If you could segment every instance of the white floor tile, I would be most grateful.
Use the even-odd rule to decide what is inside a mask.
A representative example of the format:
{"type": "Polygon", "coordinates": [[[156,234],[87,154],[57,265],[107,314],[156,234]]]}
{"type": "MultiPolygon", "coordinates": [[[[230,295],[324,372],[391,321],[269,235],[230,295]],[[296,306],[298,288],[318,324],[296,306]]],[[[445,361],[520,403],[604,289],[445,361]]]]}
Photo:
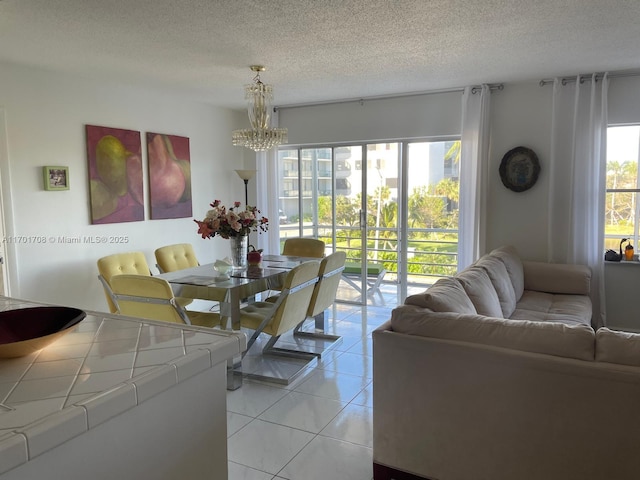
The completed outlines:
{"type": "Polygon", "coordinates": [[[254,419],[251,417],[233,412],[227,411],[227,437],[229,437],[238,431],[254,419]]]}
{"type": "Polygon", "coordinates": [[[321,435],[369,447],[373,447],[372,437],[373,433],[372,414],[372,409],[364,406],[350,404],[337,415],[320,433],[321,435]]]}
{"type": "Polygon", "coordinates": [[[351,402],[351,404],[358,405],[367,406],[365,407],[373,408],[373,381],[367,387],[360,392],[351,402]]]}
{"type": "Polygon", "coordinates": [[[268,473],[253,469],[249,467],[232,462],[228,462],[228,480],[273,480],[273,475],[268,473]]]}
{"type": "Polygon", "coordinates": [[[369,337],[365,339],[360,341],[348,349],[347,352],[352,353],[363,355],[370,357],[373,357],[373,344],[372,339],[373,338],[369,337]]]}
{"type": "Polygon", "coordinates": [[[367,356],[346,352],[344,354],[338,357],[334,361],[327,365],[323,365],[321,369],[362,377],[373,379],[373,358],[367,356]]]}
{"type": "Polygon", "coordinates": [[[339,335],[343,337],[343,343],[345,338],[356,338],[360,340],[366,338],[375,327],[369,326],[365,323],[361,323],[349,322],[345,320],[336,323],[327,333],[339,335]]]}
{"type": "Polygon", "coordinates": [[[344,322],[353,323],[360,325],[365,325],[369,328],[381,325],[391,318],[391,308],[379,308],[377,309],[368,309],[365,311],[347,317],[343,319],[344,322]]]}
{"type": "Polygon", "coordinates": [[[232,412],[254,417],[259,415],[288,393],[288,391],[284,389],[251,382],[245,380],[241,388],[234,391],[227,391],[227,410],[232,412]]]}
{"type": "Polygon", "coordinates": [[[371,480],[373,474],[372,469],[372,450],[366,447],[321,436],[317,436],[283,469],[278,473],[279,477],[290,480],[326,480],[330,479],[343,480],[371,480]]]}
{"type": "Polygon", "coordinates": [[[294,391],[285,396],[261,415],[259,419],[283,425],[313,433],[319,433],[346,405],[346,403],[297,392],[294,391]]]}
{"type": "MultiPolygon", "coordinates": [[[[229,480],[372,480],[372,419],[373,393],[372,376],[373,350],[371,332],[390,317],[397,296],[390,295],[384,300],[376,299],[376,303],[384,306],[358,306],[337,303],[327,313],[327,333],[342,335],[342,342],[322,355],[317,366],[309,367],[305,376],[286,386],[246,380],[241,389],[227,393],[228,427],[229,480]]],[[[281,343],[301,343],[290,336],[283,336],[281,343]]],[[[307,321],[303,329],[308,331],[313,330],[314,322],[307,321]]],[[[255,351],[259,355],[263,338],[255,351]]]]}
{"type": "Polygon", "coordinates": [[[304,381],[297,386],[294,390],[300,392],[323,397],[344,402],[350,402],[370,381],[364,377],[361,377],[338,373],[331,371],[320,369],[313,373],[304,381]]]}
{"type": "Polygon", "coordinates": [[[254,420],[228,439],[228,460],[265,472],[276,474],[288,463],[292,460],[297,453],[309,442],[314,438],[313,434],[299,430],[259,420],[254,420]]]}
{"type": "Polygon", "coordinates": [[[336,360],[340,356],[345,352],[334,348],[322,354],[322,355],[318,362],[318,368],[324,368],[324,366],[329,364],[336,360]]]}

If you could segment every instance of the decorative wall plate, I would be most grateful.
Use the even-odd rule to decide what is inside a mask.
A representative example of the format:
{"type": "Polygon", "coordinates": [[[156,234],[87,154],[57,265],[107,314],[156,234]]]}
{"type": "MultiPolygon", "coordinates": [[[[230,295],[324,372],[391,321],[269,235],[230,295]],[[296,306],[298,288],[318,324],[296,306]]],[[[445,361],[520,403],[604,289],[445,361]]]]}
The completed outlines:
{"type": "Polygon", "coordinates": [[[508,189],[517,192],[521,192],[530,189],[537,181],[540,171],[540,166],[537,155],[531,149],[520,146],[512,149],[506,153],[502,159],[499,169],[500,176],[503,183],[508,189]]]}

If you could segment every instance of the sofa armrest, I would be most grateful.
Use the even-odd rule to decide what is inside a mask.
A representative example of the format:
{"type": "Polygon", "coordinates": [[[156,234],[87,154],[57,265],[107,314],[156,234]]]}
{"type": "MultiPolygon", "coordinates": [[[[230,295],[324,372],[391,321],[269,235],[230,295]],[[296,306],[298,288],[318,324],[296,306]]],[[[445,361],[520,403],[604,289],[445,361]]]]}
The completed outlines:
{"type": "Polygon", "coordinates": [[[527,261],[523,261],[524,277],[524,289],[557,294],[566,294],[589,295],[590,291],[591,269],[587,266],[583,265],[565,264],[527,261]]]}

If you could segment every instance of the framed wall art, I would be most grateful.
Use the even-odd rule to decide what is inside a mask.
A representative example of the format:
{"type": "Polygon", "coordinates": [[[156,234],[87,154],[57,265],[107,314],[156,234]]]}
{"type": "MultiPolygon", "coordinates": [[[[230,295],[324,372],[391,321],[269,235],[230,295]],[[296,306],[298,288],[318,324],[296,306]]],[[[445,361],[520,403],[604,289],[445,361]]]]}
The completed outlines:
{"type": "Polygon", "coordinates": [[[523,192],[533,187],[537,181],[541,170],[538,158],[534,151],[523,146],[519,146],[508,151],[504,156],[499,167],[499,173],[502,181],[505,187],[515,192],[523,192]]]}
{"type": "Polygon", "coordinates": [[[189,141],[188,137],[155,133],[146,133],[149,176],[150,215],[151,219],[183,218],[192,216],[191,185],[191,173],[189,141]]]}
{"type": "Polygon", "coordinates": [[[65,190],[69,190],[69,168],[65,166],[43,166],[43,173],[44,189],[48,191],[65,190]]]}
{"type": "Polygon", "coordinates": [[[86,138],[90,193],[91,219],[91,224],[101,224],[140,221],[144,220],[144,209],[143,178],[141,152],[141,133],[137,131],[90,125],[86,125],[86,138]]]}

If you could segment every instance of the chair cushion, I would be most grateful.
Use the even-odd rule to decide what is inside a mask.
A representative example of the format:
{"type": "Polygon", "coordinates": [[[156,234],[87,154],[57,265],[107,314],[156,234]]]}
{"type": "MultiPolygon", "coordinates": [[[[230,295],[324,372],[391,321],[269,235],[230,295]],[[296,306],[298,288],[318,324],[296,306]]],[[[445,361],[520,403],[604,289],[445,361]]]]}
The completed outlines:
{"type": "Polygon", "coordinates": [[[474,305],[460,283],[456,278],[441,278],[433,285],[425,291],[421,293],[412,295],[406,298],[405,304],[427,308],[435,312],[477,313],[474,305]]]}
{"type": "Polygon", "coordinates": [[[154,253],[158,265],[162,272],[170,272],[197,266],[199,265],[193,248],[191,244],[186,243],[182,244],[170,245],[156,249],[154,253]]]}
{"type": "Polygon", "coordinates": [[[307,313],[308,316],[313,317],[321,313],[328,308],[334,303],[339,285],[341,280],[340,269],[344,267],[346,257],[346,253],[342,251],[336,251],[323,259],[320,265],[319,276],[319,280],[314,289],[307,313]]]}
{"type": "Polygon", "coordinates": [[[325,253],[325,244],[322,240],[311,238],[296,237],[294,238],[287,238],[284,244],[282,253],[283,255],[307,257],[319,258],[323,258],[325,253]]]}
{"type": "Polygon", "coordinates": [[[479,315],[484,315],[493,317],[502,318],[503,314],[500,301],[495,289],[486,271],[477,267],[471,267],[460,273],[457,277],[479,315]]]}
{"type": "MultiPolygon", "coordinates": [[[[362,263],[360,262],[347,261],[343,272],[346,274],[362,274],[362,263]]],[[[367,263],[367,275],[372,275],[377,276],[384,272],[385,270],[383,265],[379,263],[367,263]]]]}

